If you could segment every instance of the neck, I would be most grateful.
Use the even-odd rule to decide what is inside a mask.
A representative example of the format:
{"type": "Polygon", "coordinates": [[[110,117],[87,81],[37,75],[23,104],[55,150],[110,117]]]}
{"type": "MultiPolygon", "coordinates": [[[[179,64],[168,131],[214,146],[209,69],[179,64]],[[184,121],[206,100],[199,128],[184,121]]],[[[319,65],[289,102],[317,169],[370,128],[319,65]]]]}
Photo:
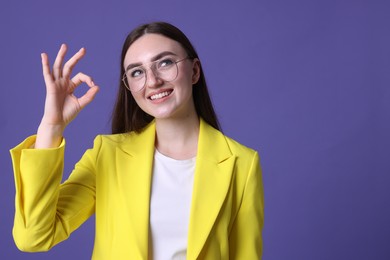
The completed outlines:
{"type": "Polygon", "coordinates": [[[181,118],[156,119],[156,147],[159,152],[169,157],[180,160],[187,159],[195,157],[197,153],[199,130],[199,118],[195,112],[193,115],[181,118]]]}

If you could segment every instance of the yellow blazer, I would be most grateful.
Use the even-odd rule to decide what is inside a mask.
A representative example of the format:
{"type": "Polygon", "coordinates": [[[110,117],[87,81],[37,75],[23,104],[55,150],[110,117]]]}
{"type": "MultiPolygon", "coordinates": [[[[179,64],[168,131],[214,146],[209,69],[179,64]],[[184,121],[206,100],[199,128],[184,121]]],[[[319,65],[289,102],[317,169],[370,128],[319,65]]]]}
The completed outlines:
{"type": "MultiPolygon", "coordinates": [[[[45,251],[66,238],[95,212],[96,216],[95,242],[92,259],[138,259],[147,260],[149,248],[149,211],[153,158],[155,146],[155,123],[151,122],[141,134],[134,133],[99,136],[95,139],[93,149],[88,149],[76,166],[68,179],[61,185],[65,141],[56,149],[28,149],[35,141],[35,137],[30,137],[11,151],[15,176],[16,194],[16,208],[13,234],[15,242],[19,249],[25,251],[45,251]]],[[[225,136],[201,120],[188,235],[187,259],[236,259],[241,260],[261,259],[262,250],[263,202],[263,190],[258,153],[225,136]]]]}

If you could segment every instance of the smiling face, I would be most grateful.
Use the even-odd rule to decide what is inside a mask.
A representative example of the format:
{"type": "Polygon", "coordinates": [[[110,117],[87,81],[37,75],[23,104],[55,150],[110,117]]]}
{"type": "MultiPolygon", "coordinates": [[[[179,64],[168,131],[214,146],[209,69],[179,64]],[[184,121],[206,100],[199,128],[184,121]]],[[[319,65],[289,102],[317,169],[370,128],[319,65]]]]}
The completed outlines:
{"type": "Polygon", "coordinates": [[[134,42],[129,48],[126,53],[123,66],[128,72],[127,77],[134,77],[130,80],[137,82],[139,76],[146,77],[145,86],[140,90],[131,92],[138,105],[143,111],[157,119],[164,118],[175,118],[186,117],[196,112],[195,109],[192,94],[192,85],[198,81],[200,72],[199,61],[196,59],[187,59],[187,53],[179,43],[164,36],[157,34],[146,34],[134,42]],[[160,73],[158,69],[170,66],[177,66],[178,70],[176,78],[169,77],[169,73],[160,73]],[[144,70],[134,69],[134,67],[140,68],[139,65],[144,70]]]}

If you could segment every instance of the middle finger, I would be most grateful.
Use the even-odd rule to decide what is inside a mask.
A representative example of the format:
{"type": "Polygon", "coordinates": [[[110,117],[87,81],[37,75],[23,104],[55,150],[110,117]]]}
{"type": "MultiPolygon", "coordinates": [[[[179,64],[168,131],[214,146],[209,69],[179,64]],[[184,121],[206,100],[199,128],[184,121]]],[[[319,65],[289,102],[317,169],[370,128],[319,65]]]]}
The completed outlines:
{"type": "Polygon", "coordinates": [[[64,59],[65,53],[66,55],[67,48],[66,44],[62,44],[56,58],[54,63],[53,66],[53,75],[55,79],[62,77],[62,71],[61,67],[64,59]]]}

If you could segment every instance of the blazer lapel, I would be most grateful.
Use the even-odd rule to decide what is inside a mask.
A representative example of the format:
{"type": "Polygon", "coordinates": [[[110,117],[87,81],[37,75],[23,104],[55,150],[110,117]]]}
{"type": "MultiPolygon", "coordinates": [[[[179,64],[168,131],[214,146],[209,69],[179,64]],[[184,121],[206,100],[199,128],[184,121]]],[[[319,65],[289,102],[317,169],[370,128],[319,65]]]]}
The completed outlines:
{"type": "Polygon", "coordinates": [[[235,157],[231,152],[227,143],[224,135],[210,126],[201,119],[198,146],[198,152],[197,156],[191,207],[187,254],[188,259],[197,259],[209,235],[227,194],[230,184],[235,162],[235,157]]]}
{"type": "MultiPolygon", "coordinates": [[[[155,125],[154,122],[147,126],[145,130],[140,134],[130,133],[128,137],[117,147],[116,163],[118,171],[118,181],[120,186],[120,190],[125,206],[124,212],[129,215],[125,217],[129,222],[129,226],[128,234],[131,244],[137,245],[138,252],[136,253],[143,259],[148,259],[149,229],[149,214],[150,196],[153,161],[155,138],[155,125]]],[[[136,250],[135,247],[130,250],[136,250]]]]}

